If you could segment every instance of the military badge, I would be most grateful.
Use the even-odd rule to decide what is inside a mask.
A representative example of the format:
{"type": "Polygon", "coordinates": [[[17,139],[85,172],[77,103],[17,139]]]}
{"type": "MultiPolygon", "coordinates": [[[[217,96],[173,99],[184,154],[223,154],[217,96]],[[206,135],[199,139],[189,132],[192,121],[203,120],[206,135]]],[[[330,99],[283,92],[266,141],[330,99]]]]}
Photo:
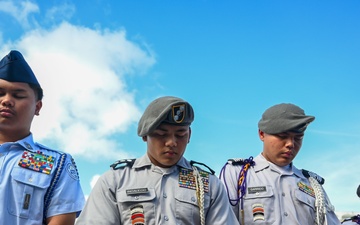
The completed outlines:
{"type": "Polygon", "coordinates": [[[22,156],[18,164],[21,167],[29,169],[35,171],[47,174],[50,174],[52,169],[54,165],[55,158],[51,156],[46,155],[39,151],[36,152],[24,151],[22,156]]]}
{"type": "Polygon", "coordinates": [[[130,208],[131,216],[131,224],[136,225],[145,225],[145,219],[144,210],[142,205],[135,205],[130,208]]]}
{"type": "Polygon", "coordinates": [[[174,122],[179,123],[180,123],[184,120],[185,116],[185,104],[179,104],[181,105],[176,105],[172,106],[172,114],[174,122]]]}
{"type": "Polygon", "coordinates": [[[265,220],[264,211],[264,206],[261,204],[257,203],[252,205],[253,219],[254,222],[258,220],[262,220],[263,221],[265,220]]]}

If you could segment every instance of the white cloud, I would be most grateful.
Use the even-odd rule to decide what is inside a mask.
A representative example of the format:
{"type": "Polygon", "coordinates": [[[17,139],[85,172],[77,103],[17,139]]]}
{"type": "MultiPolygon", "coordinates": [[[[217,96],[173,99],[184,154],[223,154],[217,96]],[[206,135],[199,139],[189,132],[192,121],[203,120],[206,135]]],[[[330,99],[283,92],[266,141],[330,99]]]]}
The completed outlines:
{"type": "MultiPolygon", "coordinates": [[[[31,20],[31,19],[30,15],[34,13],[39,13],[39,6],[29,1],[21,1],[17,3],[16,1],[1,1],[0,4],[0,11],[2,11],[9,14],[16,20],[17,20],[20,25],[25,28],[29,28],[30,24],[29,20],[31,20]]],[[[37,23],[33,19],[32,23],[33,22],[37,23]]]]}
{"type": "Polygon", "coordinates": [[[39,116],[34,119],[32,130],[39,142],[46,140],[75,155],[80,155],[90,159],[95,159],[99,156],[111,158],[130,157],[114,139],[112,135],[119,135],[127,131],[130,125],[138,121],[140,114],[139,110],[134,100],[134,93],[126,89],[125,76],[143,73],[155,63],[154,57],[148,49],[142,48],[126,39],[126,34],[125,30],[112,31],[92,30],[88,28],[74,26],[68,23],[64,23],[50,31],[39,29],[29,32],[16,42],[2,46],[2,53],[14,48],[20,50],[34,71],[44,90],[43,108],[39,116]]]}

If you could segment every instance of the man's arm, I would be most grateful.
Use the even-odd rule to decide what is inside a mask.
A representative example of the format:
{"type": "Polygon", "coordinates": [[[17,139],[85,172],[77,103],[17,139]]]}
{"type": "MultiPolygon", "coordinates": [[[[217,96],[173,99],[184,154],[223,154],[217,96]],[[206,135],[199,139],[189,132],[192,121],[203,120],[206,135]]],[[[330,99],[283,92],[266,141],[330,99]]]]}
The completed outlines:
{"type": "Polygon", "coordinates": [[[74,225],[76,217],[76,213],[74,212],[75,213],[70,213],[53,216],[46,219],[46,224],[49,225],[74,225]]]}

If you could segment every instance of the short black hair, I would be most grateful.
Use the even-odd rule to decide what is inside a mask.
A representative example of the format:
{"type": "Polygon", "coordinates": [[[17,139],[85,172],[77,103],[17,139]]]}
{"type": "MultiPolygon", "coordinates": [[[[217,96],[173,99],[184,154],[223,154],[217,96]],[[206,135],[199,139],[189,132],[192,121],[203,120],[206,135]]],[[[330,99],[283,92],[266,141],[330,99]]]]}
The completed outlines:
{"type": "Polygon", "coordinates": [[[33,84],[28,83],[30,84],[29,85],[33,90],[35,93],[37,100],[42,100],[43,98],[43,89],[37,85],[33,84]]]}

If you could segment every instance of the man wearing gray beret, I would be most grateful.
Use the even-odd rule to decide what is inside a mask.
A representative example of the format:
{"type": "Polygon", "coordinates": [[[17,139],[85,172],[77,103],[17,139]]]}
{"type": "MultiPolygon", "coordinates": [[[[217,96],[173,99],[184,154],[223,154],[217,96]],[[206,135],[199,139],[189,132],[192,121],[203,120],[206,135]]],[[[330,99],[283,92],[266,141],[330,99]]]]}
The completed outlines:
{"type": "Polygon", "coordinates": [[[316,118],[314,116],[306,115],[303,109],[293,104],[287,103],[281,103],[273,106],[267,109],[263,114],[258,124],[258,134],[260,139],[263,143],[263,151],[256,158],[251,157],[247,159],[231,159],[225,164],[220,173],[220,178],[226,187],[228,194],[229,201],[233,207],[233,209],[239,220],[241,225],[262,224],[266,224],[281,225],[285,224],[298,225],[338,225],[340,222],[334,212],[334,208],[331,204],[325,191],[322,186],[324,179],[313,172],[296,168],[292,162],[301,148],[302,143],[305,131],[310,123],[316,118]]]}
{"type": "Polygon", "coordinates": [[[177,97],[165,96],[156,99],[149,104],[139,121],[137,133],[147,145],[147,152],[141,157],[136,159],[120,160],[111,165],[112,169],[101,176],[94,187],[76,224],[81,225],[146,225],[168,224],[173,225],[177,224],[192,225],[239,225],[228,201],[225,188],[219,179],[214,175],[213,171],[204,164],[186,160],[183,155],[191,136],[191,125],[194,119],[194,112],[192,106],[186,101],[177,97]],[[205,171],[199,165],[207,167],[205,171]]]}

